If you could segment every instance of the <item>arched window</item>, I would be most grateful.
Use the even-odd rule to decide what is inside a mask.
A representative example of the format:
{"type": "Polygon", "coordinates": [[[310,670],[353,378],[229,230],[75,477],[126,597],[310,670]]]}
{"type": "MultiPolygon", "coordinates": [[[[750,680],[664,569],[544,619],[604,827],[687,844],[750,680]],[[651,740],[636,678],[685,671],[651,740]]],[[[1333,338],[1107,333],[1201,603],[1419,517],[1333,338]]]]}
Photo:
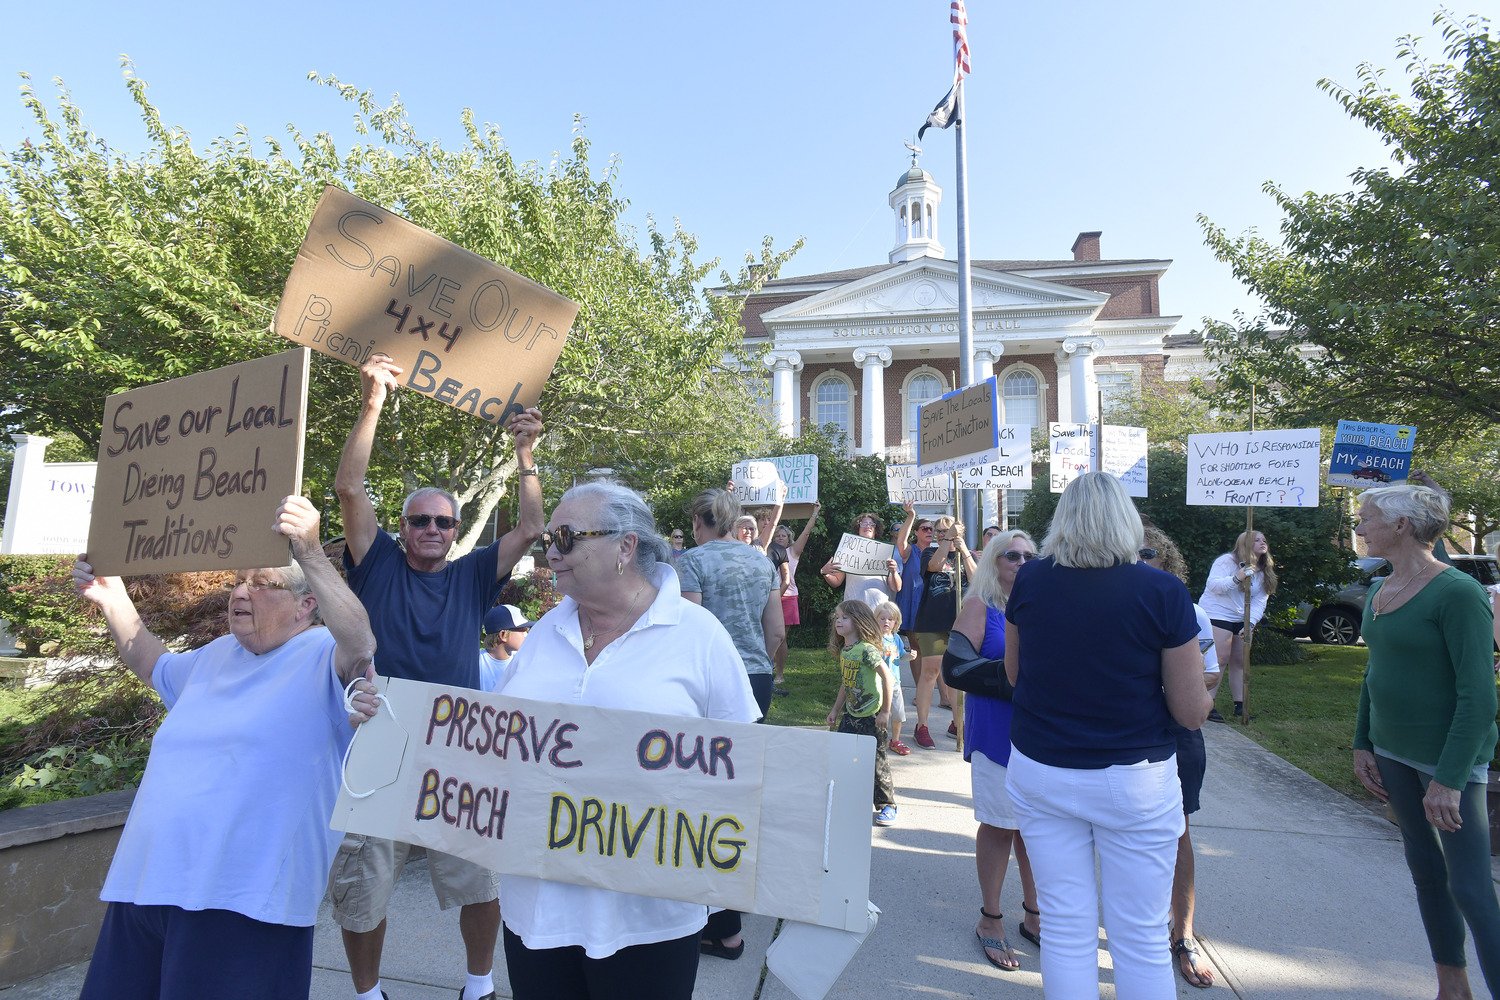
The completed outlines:
{"type": "Polygon", "coordinates": [[[922,208],[920,202],[913,202],[911,206],[911,234],[913,239],[920,239],[923,233],[922,220],[922,208]]]}
{"type": "Polygon", "coordinates": [[[903,389],[905,404],[903,416],[903,440],[907,446],[912,460],[916,459],[916,444],[920,422],[919,412],[921,405],[940,397],[944,391],[944,382],[934,370],[924,368],[916,371],[909,376],[903,389]]]}
{"type": "Polygon", "coordinates": [[[926,235],[929,239],[933,237],[933,206],[929,202],[926,207],[926,235]]]}
{"type": "Polygon", "coordinates": [[[851,388],[849,383],[836,374],[825,375],[814,388],[815,412],[815,420],[817,425],[835,424],[847,436],[850,430],[850,408],[851,388]]]}
{"type": "Polygon", "coordinates": [[[907,207],[904,203],[901,207],[898,225],[899,229],[899,233],[898,242],[905,242],[908,234],[907,225],[907,207]]]}
{"type": "Polygon", "coordinates": [[[1016,369],[1006,375],[1002,384],[1002,396],[1004,404],[1003,421],[1008,424],[1022,424],[1032,427],[1037,427],[1039,419],[1039,382],[1035,374],[1025,369],[1016,369]]]}

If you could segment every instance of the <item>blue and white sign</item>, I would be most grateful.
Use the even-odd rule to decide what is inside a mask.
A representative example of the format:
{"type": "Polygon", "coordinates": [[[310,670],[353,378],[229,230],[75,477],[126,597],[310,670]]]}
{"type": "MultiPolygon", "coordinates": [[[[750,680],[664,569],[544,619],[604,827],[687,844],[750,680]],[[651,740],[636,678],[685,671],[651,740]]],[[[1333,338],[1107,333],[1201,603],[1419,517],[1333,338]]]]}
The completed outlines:
{"type": "Polygon", "coordinates": [[[1001,446],[1015,452],[1022,446],[1029,450],[1029,436],[1023,441],[1016,441],[1013,430],[1009,441],[999,419],[997,383],[993,376],[983,381],[954,391],[921,406],[918,440],[918,473],[923,477],[952,472],[1011,457],[1001,446]]]}
{"type": "Polygon", "coordinates": [[[1417,430],[1415,426],[1360,422],[1340,420],[1337,427],[1327,479],[1328,485],[1349,486],[1379,486],[1406,483],[1410,469],[1412,452],[1417,430]]]}

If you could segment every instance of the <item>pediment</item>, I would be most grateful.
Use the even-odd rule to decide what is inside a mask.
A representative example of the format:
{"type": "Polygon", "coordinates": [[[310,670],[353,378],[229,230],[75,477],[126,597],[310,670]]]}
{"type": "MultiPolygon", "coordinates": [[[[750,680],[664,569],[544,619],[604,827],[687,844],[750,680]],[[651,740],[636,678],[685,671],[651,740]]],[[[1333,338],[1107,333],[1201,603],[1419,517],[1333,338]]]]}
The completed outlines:
{"type": "MultiPolygon", "coordinates": [[[[958,306],[957,262],[927,258],[893,265],[876,273],[771,310],[761,316],[762,323],[818,321],[861,318],[873,315],[954,315],[958,306]]],[[[1106,294],[1012,274],[975,268],[971,270],[972,308],[977,312],[1004,312],[1008,310],[1098,310],[1109,299],[1106,294]]]]}

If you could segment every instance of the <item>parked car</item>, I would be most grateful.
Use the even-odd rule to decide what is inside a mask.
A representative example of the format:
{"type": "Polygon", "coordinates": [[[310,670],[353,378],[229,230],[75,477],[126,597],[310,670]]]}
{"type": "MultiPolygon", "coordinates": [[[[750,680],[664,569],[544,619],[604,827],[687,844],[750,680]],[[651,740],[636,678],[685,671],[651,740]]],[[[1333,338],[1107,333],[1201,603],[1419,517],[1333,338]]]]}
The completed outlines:
{"type": "Polygon", "coordinates": [[[1368,590],[1375,579],[1385,577],[1390,571],[1390,565],[1381,557],[1359,557],[1353,561],[1360,571],[1360,577],[1319,605],[1304,603],[1298,605],[1296,617],[1290,631],[1293,636],[1306,636],[1316,643],[1336,645],[1348,645],[1358,641],[1368,590]]]}
{"type": "Polygon", "coordinates": [[[1472,555],[1458,553],[1449,555],[1453,565],[1472,576],[1492,594],[1500,591],[1500,563],[1495,555],[1480,554],[1472,555]]]}

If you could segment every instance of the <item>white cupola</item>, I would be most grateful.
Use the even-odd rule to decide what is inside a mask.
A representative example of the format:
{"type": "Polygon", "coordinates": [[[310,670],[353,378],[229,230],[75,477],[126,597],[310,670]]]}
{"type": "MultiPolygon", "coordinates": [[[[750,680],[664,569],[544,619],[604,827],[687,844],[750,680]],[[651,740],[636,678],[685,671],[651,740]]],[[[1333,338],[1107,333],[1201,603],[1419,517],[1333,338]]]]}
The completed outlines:
{"type": "Polygon", "coordinates": [[[941,202],[942,190],[935,180],[916,164],[920,149],[912,148],[911,166],[899,179],[888,200],[895,216],[896,230],[896,244],[889,254],[889,263],[900,263],[927,256],[943,259],[946,253],[937,238],[936,209],[941,202]]]}

